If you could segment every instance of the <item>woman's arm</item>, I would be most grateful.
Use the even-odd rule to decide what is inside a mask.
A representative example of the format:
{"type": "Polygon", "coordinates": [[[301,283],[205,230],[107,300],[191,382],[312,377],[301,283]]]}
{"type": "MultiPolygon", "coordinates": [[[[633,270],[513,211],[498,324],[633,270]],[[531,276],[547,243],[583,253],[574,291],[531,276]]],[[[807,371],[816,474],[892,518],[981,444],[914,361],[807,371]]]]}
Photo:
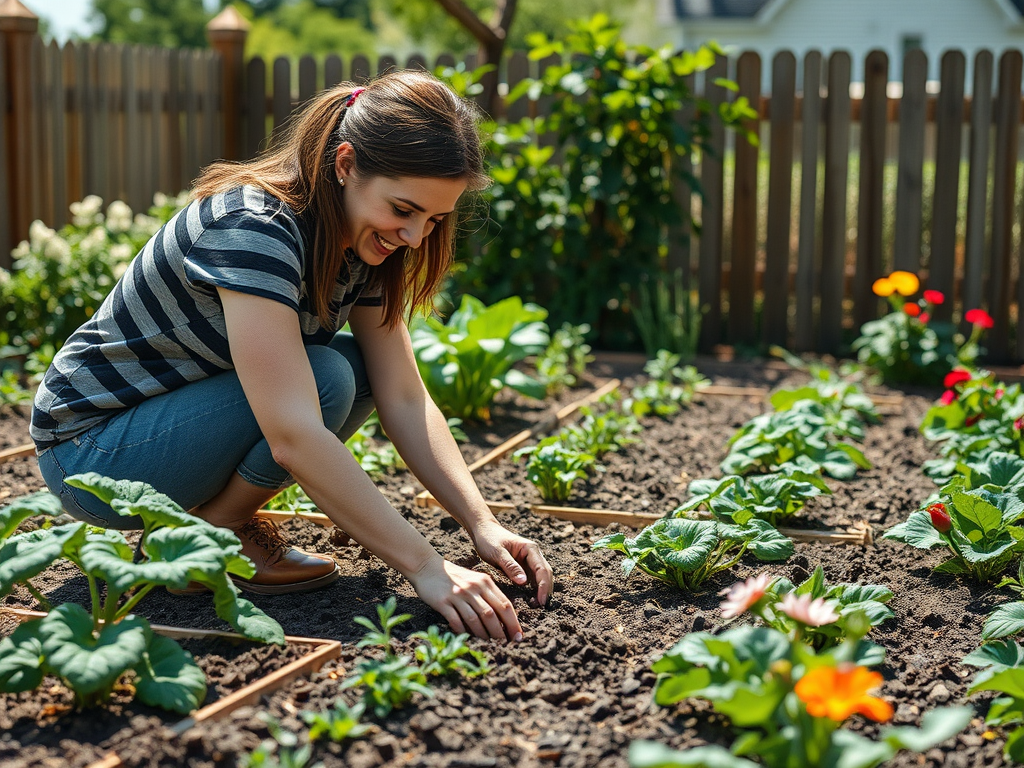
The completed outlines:
{"type": "Polygon", "coordinates": [[[548,600],[553,579],[551,570],[536,543],[512,533],[499,524],[485,502],[449,430],[446,420],[427,393],[418,371],[408,331],[403,325],[393,331],[381,326],[382,311],[378,308],[356,306],[350,315],[349,322],[364,357],[376,407],[384,430],[414,474],[439,502],[467,531],[482,558],[501,570],[516,583],[524,584],[530,575],[537,586],[537,601],[543,605],[548,600]]]}
{"type": "Polygon", "coordinates": [[[440,612],[457,633],[466,630],[482,637],[521,639],[522,632],[512,605],[486,574],[481,574],[444,561],[424,537],[388,503],[339,439],[322,422],[316,383],[304,349],[296,311],[272,300],[218,288],[225,314],[230,351],[243,390],[277,463],[287,469],[320,509],[355,540],[407,577],[423,600],[440,612]]]}

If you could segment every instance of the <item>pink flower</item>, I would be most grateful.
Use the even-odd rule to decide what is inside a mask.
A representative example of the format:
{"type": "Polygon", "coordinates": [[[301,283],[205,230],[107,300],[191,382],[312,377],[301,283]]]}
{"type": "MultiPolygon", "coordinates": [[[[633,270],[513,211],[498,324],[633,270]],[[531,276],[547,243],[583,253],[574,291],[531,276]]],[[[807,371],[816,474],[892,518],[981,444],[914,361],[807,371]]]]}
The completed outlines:
{"type": "Polygon", "coordinates": [[[940,400],[943,405],[949,405],[954,402],[957,398],[956,392],[950,388],[944,392],[940,399],[940,400]]]}
{"type": "Polygon", "coordinates": [[[838,621],[839,616],[828,602],[823,598],[812,599],[809,594],[797,595],[791,592],[786,594],[778,605],[778,609],[802,625],[813,627],[818,627],[838,621]]]}
{"type": "Polygon", "coordinates": [[[1015,420],[1013,425],[1015,430],[1019,432],[1024,431],[1024,415],[1015,420]]]}
{"type": "Polygon", "coordinates": [[[979,308],[975,308],[967,311],[965,315],[965,320],[969,323],[980,326],[985,329],[991,329],[994,325],[994,320],[987,312],[979,308]]]}
{"type": "Polygon", "coordinates": [[[971,380],[972,376],[970,372],[964,369],[957,368],[946,374],[942,385],[948,389],[951,389],[957,385],[971,380]]]}
{"type": "Polygon", "coordinates": [[[721,604],[723,618],[730,619],[741,615],[762,598],[773,579],[768,574],[761,574],[756,577],[752,577],[743,582],[738,582],[731,586],[720,591],[719,594],[727,598],[721,604]]]}
{"type": "Polygon", "coordinates": [[[935,305],[939,305],[943,304],[945,298],[942,292],[935,290],[925,290],[923,293],[924,300],[929,303],[935,305]]]}
{"type": "Polygon", "coordinates": [[[997,400],[1002,398],[1004,394],[1004,388],[1000,387],[999,387],[995,390],[994,397],[997,400]]]}
{"type": "Polygon", "coordinates": [[[927,312],[923,312],[919,315],[919,319],[921,323],[926,324],[930,321],[930,314],[927,312]]]}

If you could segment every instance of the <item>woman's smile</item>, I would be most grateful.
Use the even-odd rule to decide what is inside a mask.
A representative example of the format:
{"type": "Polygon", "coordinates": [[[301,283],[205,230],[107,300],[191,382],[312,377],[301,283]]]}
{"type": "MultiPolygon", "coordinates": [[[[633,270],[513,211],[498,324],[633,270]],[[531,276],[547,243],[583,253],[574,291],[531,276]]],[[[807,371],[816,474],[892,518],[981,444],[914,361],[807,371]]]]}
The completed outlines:
{"type": "Polygon", "coordinates": [[[381,253],[382,255],[387,256],[400,246],[390,242],[385,239],[378,233],[373,233],[374,244],[381,253]]]}

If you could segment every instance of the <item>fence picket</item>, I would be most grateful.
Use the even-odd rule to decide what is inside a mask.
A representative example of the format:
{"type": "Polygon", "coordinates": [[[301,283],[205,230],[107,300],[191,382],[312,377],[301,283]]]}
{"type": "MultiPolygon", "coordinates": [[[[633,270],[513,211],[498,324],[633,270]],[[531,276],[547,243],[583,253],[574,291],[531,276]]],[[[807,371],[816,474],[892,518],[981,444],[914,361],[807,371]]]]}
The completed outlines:
{"type": "MultiPolygon", "coordinates": [[[[6,119],[0,119],[0,268],[11,270],[12,264],[11,250],[15,246],[11,219],[13,211],[10,204],[7,180],[9,176],[7,161],[8,150],[6,119]]],[[[8,74],[6,68],[6,43],[0,34],[0,104],[7,104],[8,94],[7,86],[8,80],[8,74]]]]}
{"type": "Polygon", "coordinates": [[[377,75],[383,75],[395,71],[397,67],[397,60],[392,55],[384,55],[379,58],[377,64],[377,75]]]}
{"type": "Polygon", "coordinates": [[[1014,207],[1014,195],[1018,147],[1021,104],[1022,56],[1019,51],[1006,50],[1000,57],[996,121],[995,155],[993,166],[992,235],[988,305],[995,324],[986,337],[990,358],[1000,362],[1008,361],[1009,354],[1009,312],[1011,295],[1014,207]]]}
{"type": "Polygon", "coordinates": [[[275,132],[287,119],[292,109],[291,90],[291,66],[290,61],[287,57],[279,56],[273,61],[273,127],[275,132]]]}
{"type": "Polygon", "coordinates": [[[987,260],[985,249],[986,223],[988,204],[988,167],[990,148],[990,130],[992,114],[992,94],[994,57],[991,51],[983,50],[975,55],[970,122],[970,135],[967,208],[965,234],[965,270],[963,296],[963,308],[968,309],[981,306],[983,294],[987,260]]]}
{"type": "Polygon", "coordinates": [[[33,76],[31,80],[32,99],[30,116],[32,136],[30,160],[30,179],[40,179],[40,183],[30,184],[26,194],[30,203],[30,218],[52,220],[52,191],[48,176],[44,171],[47,167],[48,139],[46,107],[47,103],[47,94],[46,81],[47,71],[42,40],[37,36],[32,39],[30,53],[33,76]]]}
{"type": "MultiPolygon", "coordinates": [[[[525,52],[516,50],[509,58],[507,65],[507,82],[508,92],[512,91],[518,84],[529,77],[529,58],[525,52]]],[[[514,102],[505,106],[505,114],[508,122],[513,123],[529,116],[530,103],[525,94],[514,102]]]]}
{"type": "Polygon", "coordinates": [[[361,84],[365,84],[370,79],[371,69],[369,59],[362,54],[358,54],[353,57],[351,67],[351,81],[361,84]]]}
{"type": "Polygon", "coordinates": [[[125,140],[121,150],[126,158],[125,164],[129,171],[125,175],[125,202],[134,210],[140,210],[144,196],[140,186],[140,170],[143,162],[141,124],[139,113],[137,79],[139,74],[137,66],[136,46],[124,46],[121,51],[123,77],[122,84],[122,101],[124,108],[124,130],[125,140]]]}
{"type": "Polygon", "coordinates": [[[406,62],[406,69],[420,69],[426,71],[428,70],[426,57],[423,54],[416,52],[410,54],[406,62]]]}
{"type": "Polygon", "coordinates": [[[823,57],[819,51],[810,51],[805,55],[803,63],[803,84],[800,119],[801,123],[801,170],[797,257],[795,323],[794,344],[797,351],[805,352],[814,349],[816,344],[816,318],[815,307],[820,271],[820,250],[817,222],[817,181],[819,161],[819,137],[822,121],[821,80],[823,57]]]}
{"type": "MultiPolygon", "coordinates": [[[[698,268],[699,306],[706,309],[702,318],[699,348],[707,353],[720,341],[722,317],[721,296],[722,270],[722,247],[724,220],[724,185],[722,160],[725,143],[725,132],[719,121],[713,121],[706,151],[702,158],[700,179],[704,194],[701,207],[701,231],[699,241],[699,263],[698,268]]],[[[726,100],[726,89],[714,81],[728,76],[728,60],[720,56],[704,74],[704,96],[713,112],[726,100]]]]}
{"type": "Polygon", "coordinates": [[[894,249],[894,267],[916,273],[920,271],[921,255],[924,135],[926,112],[926,85],[928,66],[927,57],[922,49],[914,49],[906,54],[903,64],[903,94],[900,101],[899,134],[899,161],[897,186],[894,249]]]}
{"type": "Polygon", "coordinates": [[[54,218],[52,226],[57,229],[66,223],[68,211],[66,161],[66,114],[67,102],[65,89],[63,59],[62,52],[56,41],[51,41],[46,50],[50,75],[50,87],[51,137],[49,165],[51,175],[52,201],[54,218]]]}
{"type": "Polygon", "coordinates": [[[312,55],[306,54],[299,59],[298,70],[299,104],[303,105],[318,92],[317,81],[317,65],[316,61],[312,55]]]}
{"type": "Polygon", "coordinates": [[[341,58],[336,54],[329,54],[324,61],[324,88],[326,89],[338,84],[344,80],[343,65],[341,58]]]}

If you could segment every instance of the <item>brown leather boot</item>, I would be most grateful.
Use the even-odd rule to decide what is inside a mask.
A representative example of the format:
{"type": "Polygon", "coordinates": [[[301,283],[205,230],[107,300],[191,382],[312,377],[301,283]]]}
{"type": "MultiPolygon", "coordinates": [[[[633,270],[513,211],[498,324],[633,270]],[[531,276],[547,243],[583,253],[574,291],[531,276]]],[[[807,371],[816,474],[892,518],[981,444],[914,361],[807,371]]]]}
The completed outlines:
{"type": "Polygon", "coordinates": [[[314,590],[328,585],[339,578],[340,573],[336,562],[329,556],[304,552],[289,545],[272,521],[256,516],[235,532],[242,544],[242,553],[255,563],[256,573],[251,580],[231,575],[230,577],[239,589],[260,594],[281,594],[314,590]]]}

